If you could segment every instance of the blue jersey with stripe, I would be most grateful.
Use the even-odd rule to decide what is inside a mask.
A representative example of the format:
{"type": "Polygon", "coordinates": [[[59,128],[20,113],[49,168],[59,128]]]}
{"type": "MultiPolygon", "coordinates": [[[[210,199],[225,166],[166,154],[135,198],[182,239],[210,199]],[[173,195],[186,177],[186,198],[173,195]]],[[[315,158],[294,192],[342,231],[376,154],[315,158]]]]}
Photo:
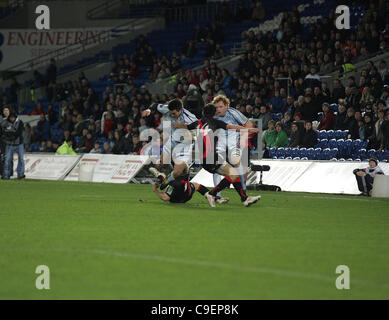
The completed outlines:
{"type": "MultiPolygon", "coordinates": [[[[174,128],[172,124],[175,122],[180,121],[180,123],[186,124],[190,124],[196,121],[197,121],[197,117],[183,107],[181,114],[178,118],[174,118],[170,115],[168,107],[166,104],[158,104],[157,106],[157,110],[161,113],[167,117],[167,118],[171,123],[170,128],[169,126],[170,137],[172,137],[174,132],[175,132],[176,128],[174,128]]],[[[179,142],[179,141],[172,139],[173,141],[171,142],[179,142]]]]}
{"type": "MultiPolygon", "coordinates": [[[[245,126],[248,121],[247,117],[242,114],[241,112],[234,108],[228,107],[225,114],[226,115],[222,116],[216,115],[216,119],[220,120],[228,124],[236,125],[245,126]]],[[[230,130],[226,134],[224,139],[221,135],[219,138],[219,143],[218,148],[220,152],[228,147],[229,149],[233,149],[237,148],[240,136],[239,132],[230,130]]]]}
{"type": "Polygon", "coordinates": [[[248,121],[247,117],[242,114],[241,112],[234,108],[229,108],[231,107],[227,108],[226,112],[224,116],[220,116],[218,115],[217,114],[216,119],[226,122],[228,124],[245,126],[248,121]]]}

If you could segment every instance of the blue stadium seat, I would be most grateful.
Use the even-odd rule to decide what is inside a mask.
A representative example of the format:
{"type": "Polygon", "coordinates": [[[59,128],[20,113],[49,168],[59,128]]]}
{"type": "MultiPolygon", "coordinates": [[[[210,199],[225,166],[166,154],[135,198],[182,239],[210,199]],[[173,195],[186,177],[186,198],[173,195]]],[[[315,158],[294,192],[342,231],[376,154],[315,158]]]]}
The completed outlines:
{"type": "Polygon", "coordinates": [[[336,139],[336,136],[334,130],[327,130],[327,138],[328,140],[332,139],[336,139]]]}
{"type": "Polygon", "coordinates": [[[290,156],[293,158],[298,156],[299,154],[299,149],[297,148],[291,148],[290,152],[290,156]]]}
{"type": "Polygon", "coordinates": [[[318,139],[322,140],[323,139],[327,139],[327,134],[326,130],[319,130],[318,132],[317,130],[318,139]]]}
{"type": "Polygon", "coordinates": [[[273,147],[269,149],[269,155],[271,158],[276,157],[277,159],[277,153],[276,155],[277,149],[278,148],[273,147]]]}
{"type": "Polygon", "coordinates": [[[375,149],[371,149],[369,150],[368,150],[366,155],[368,159],[369,158],[374,158],[372,157],[377,158],[379,157],[377,157],[378,155],[375,149]]]}
{"type": "Polygon", "coordinates": [[[358,150],[362,149],[364,144],[362,140],[358,139],[354,140],[353,139],[352,151],[353,153],[358,152],[358,150]]]}
{"type": "Polygon", "coordinates": [[[317,144],[314,146],[317,148],[321,148],[323,149],[328,147],[328,140],[326,139],[323,139],[319,140],[317,144]]]}
{"type": "Polygon", "coordinates": [[[330,149],[330,157],[332,158],[336,158],[338,157],[339,149],[337,148],[334,148],[330,149]]]}
{"type": "Polygon", "coordinates": [[[307,157],[307,149],[305,148],[300,148],[298,153],[298,157],[302,158],[303,157],[307,157]]]}
{"type": "Polygon", "coordinates": [[[320,160],[329,160],[331,159],[330,152],[331,149],[330,148],[326,148],[324,149],[323,149],[320,155],[320,160]]]}
{"type": "Polygon", "coordinates": [[[336,139],[330,139],[328,142],[328,148],[336,148],[338,145],[338,143],[336,139]]]}
{"type": "Polygon", "coordinates": [[[308,148],[306,154],[307,154],[307,158],[310,160],[315,160],[315,149],[313,148],[308,148]]]}
{"type": "Polygon", "coordinates": [[[320,157],[322,152],[322,148],[315,148],[314,151],[314,159],[316,160],[320,160],[320,157]]]}
{"type": "Polygon", "coordinates": [[[344,133],[343,130],[336,130],[335,132],[335,136],[337,140],[342,139],[346,138],[344,137],[344,133]]]}
{"type": "Polygon", "coordinates": [[[363,161],[364,160],[367,158],[366,149],[359,149],[356,154],[358,156],[356,157],[363,161]]]}

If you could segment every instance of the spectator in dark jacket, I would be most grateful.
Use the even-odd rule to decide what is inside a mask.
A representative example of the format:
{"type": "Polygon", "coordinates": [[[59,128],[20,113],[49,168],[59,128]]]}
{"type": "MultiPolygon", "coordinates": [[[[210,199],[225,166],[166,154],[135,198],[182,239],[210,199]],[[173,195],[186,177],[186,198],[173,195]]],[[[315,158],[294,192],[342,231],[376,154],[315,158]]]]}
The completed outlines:
{"type": "Polygon", "coordinates": [[[367,148],[369,149],[373,148],[376,143],[376,138],[375,134],[374,123],[372,120],[372,115],[369,113],[365,113],[364,118],[364,136],[365,140],[369,140],[369,142],[367,148]]]}
{"type": "Polygon", "coordinates": [[[344,130],[348,129],[346,123],[346,117],[347,115],[346,108],[344,105],[340,104],[338,108],[338,112],[336,116],[335,123],[335,130],[344,130]]]}
{"type": "Polygon", "coordinates": [[[305,100],[301,107],[302,119],[303,120],[308,121],[312,121],[310,122],[317,120],[318,115],[316,114],[318,113],[316,108],[312,101],[312,97],[309,93],[305,95],[305,100]]]}
{"type": "Polygon", "coordinates": [[[112,149],[112,153],[115,154],[128,154],[129,148],[125,138],[124,138],[122,134],[119,130],[115,130],[114,135],[114,145],[112,149]]]}
{"type": "Polygon", "coordinates": [[[335,117],[333,111],[329,109],[329,104],[325,102],[322,106],[323,114],[317,130],[330,130],[334,129],[335,121],[335,117]]]}
{"type": "Polygon", "coordinates": [[[359,130],[358,123],[355,117],[355,113],[353,108],[348,108],[347,110],[347,114],[344,121],[345,129],[342,130],[348,130],[349,132],[349,137],[352,139],[359,139],[359,130]]]}
{"type": "Polygon", "coordinates": [[[300,147],[311,148],[313,148],[317,143],[317,134],[312,128],[312,122],[310,121],[305,121],[305,124],[304,129],[301,136],[301,140],[300,147]]]}
{"type": "Polygon", "coordinates": [[[24,172],[24,144],[23,137],[24,125],[22,121],[18,118],[14,112],[10,112],[9,116],[1,122],[0,129],[0,135],[2,142],[5,146],[5,161],[3,171],[2,179],[9,179],[12,174],[13,153],[18,152],[18,162],[17,171],[18,179],[22,179],[25,177],[24,172]]]}
{"type": "Polygon", "coordinates": [[[380,143],[380,149],[384,149],[389,150],[389,112],[386,112],[386,114],[383,122],[381,126],[382,137],[380,143]]]}
{"type": "Polygon", "coordinates": [[[44,114],[40,114],[40,119],[34,129],[35,139],[35,140],[40,142],[49,140],[50,136],[50,124],[46,119],[45,115],[44,114]]]}
{"type": "Polygon", "coordinates": [[[339,101],[339,99],[344,99],[345,97],[345,89],[340,80],[336,79],[333,83],[332,100],[333,103],[338,103],[339,101]]]}
{"type": "Polygon", "coordinates": [[[260,113],[258,117],[258,119],[262,120],[262,130],[267,130],[268,128],[268,123],[271,119],[272,120],[271,114],[269,113],[266,106],[264,105],[263,104],[260,108],[260,113]]]}
{"type": "Polygon", "coordinates": [[[299,147],[301,139],[301,135],[298,124],[295,122],[293,122],[291,128],[290,141],[288,147],[293,148],[299,147]]]}
{"type": "Polygon", "coordinates": [[[54,109],[53,105],[52,104],[48,105],[48,113],[47,111],[49,123],[51,126],[55,124],[57,121],[58,114],[57,113],[54,109]]]}
{"type": "Polygon", "coordinates": [[[132,138],[132,143],[130,147],[130,153],[133,154],[140,154],[142,148],[142,144],[139,140],[139,136],[134,135],[132,138]]]}

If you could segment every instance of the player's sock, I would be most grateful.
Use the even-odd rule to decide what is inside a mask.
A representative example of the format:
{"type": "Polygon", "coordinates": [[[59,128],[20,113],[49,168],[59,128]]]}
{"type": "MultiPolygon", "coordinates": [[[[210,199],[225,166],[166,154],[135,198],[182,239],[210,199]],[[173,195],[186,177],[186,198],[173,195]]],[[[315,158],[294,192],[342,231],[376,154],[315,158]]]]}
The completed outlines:
{"type": "Polygon", "coordinates": [[[197,191],[202,195],[205,195],[209,190],[207,188],[200,184],[198,188],[197,187],[197,191]]]}
{"type": "MultiPolygon", "coordinates": [[[[216,186],[221,182],[222,178],[222,176],[218,174],[213,174],[213,179],[215,187],[216,186]]],[[[220,198],[221,197],[221,193],[219,192],[215,195],[220,198]]]]}
{"type": "Polygon", "coordinates": [[[167,180],[169,182],[171,182],[175,180],[175,178],[173,174],[173,172],[172,172],[168,175],[167,180]]]}
{"type": "Polygon", "coordinates": [[[172,171],[167,178],[163,180],[163,181],[160,186],[161,191],[162,190],[171,182],[175,180],[173,173],[172,171]]]}
{"type": "Polygon", "coordinates": [[[222,190],[229,187],[231,183],[231,179],[230,179],[227,177],[226,177],[215,187],[214,187],[210,193],[211,195],[216,196],[222,190]]]}
{"type": "Polygon", "coordinates": [[[243,167],[241,164],[237,169],[241,182],[242,186],[243,189],[246,190],[245,178],[243,172],[243,167]]]}
{"type": "Polygon", "coordinates": [[[248,196],[243,188],[242,183],[240,179],[241,178],[237,178],[236,180],[232,182],[233,185],[235,189],[238,193],[240,195],[241,199],[242,202],[246,200],[248,196]]]}

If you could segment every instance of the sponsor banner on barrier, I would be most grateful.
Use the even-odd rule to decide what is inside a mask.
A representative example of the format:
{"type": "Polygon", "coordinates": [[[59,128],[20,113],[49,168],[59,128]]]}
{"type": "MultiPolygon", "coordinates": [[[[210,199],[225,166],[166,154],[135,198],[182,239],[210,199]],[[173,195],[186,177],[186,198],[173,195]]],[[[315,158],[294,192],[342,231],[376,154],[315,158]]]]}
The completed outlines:
{"type": "MultiPolygon", "coordinates": [[[[253,164],[269,165],[271,170],[263,173],[263,183],[270,185],[277,185],[284,191],[325,193],[340,194],[359,194],[359,192],[353,170],[357,168],[366,168],[369,162],[345,162],[323,161],[304,161],[272,160],[252,160],[253,164]]],[[[214,187],[213,179],[213,175],[203,169],[190,181],[202,184],[207,187],[214,187]]],[[[389,163],[379,163],[379,165],[386,175],[389,175],[389,163]]],[[[256,183],[258,183],[260,178],[257,172],[256,183]]]]}
{"type": "MultiPolygon", "coordinates": [[[[45,55],[55,50],[62,49],[61,54],[61,58],[80,52],[91,47],[103,44],[111,39],[111,32],[107,32],[112,28],[104,27],[96,27],[94,28],[64,29],[47,30],[25,29],[4,29],[0,31],[0,70],[7,70],[11,68],[18,70],[15,66],[29,60],[39,57],[45,57],[45,55]]],[[[47,56],[46,62],[50,61],[51,56],[47,56]]],[[[35,68],[40,67],[40,65],[35,65],[35,68]]]]}
{"type": "Polygon", "coordinates": [[[68,175],[65,180],[70,181],[79,181],[79,171],[80,165],[89,165],[94,166],[93,175],[93,182],[125,183],[129,182],[149,160],[149,156],[127,155],[117,155],[95,154],[84,154],[79,162],[68,175]]]}
{"type": "MultiPolygon", "coordinates": [[[[81,156],[77,155],[73,156],[67,155],[62,156],[53,154],[38,154],[40,153],[32,154],[27,153],[24,155],[25,167],[25,172],[26,178],[35,179],[55,180],[59,180],[63,179],[79,160],[81,156]]],[[[17,156],[15,153],[14,158],[14,177],[18,176],[17,175],[17,165],[18,163],[17,156]]]]}

